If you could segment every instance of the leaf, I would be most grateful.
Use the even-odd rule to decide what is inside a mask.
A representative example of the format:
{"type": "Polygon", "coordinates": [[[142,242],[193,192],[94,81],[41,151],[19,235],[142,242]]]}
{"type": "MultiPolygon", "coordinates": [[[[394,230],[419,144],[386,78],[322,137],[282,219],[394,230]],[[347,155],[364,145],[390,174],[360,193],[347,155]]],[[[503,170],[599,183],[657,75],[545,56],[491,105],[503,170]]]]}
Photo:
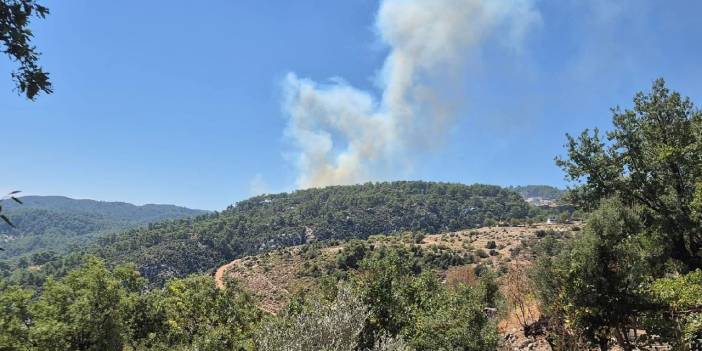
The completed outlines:
{"type": "Polygon", "coordinates": [[[21,191],[16,190],[11,192],[7,195],[12,195],[20,193],[21,191]]]}
{"type": "Polygon", "coordinates": [[[15,197],[11,197],[11,199],[20,204],[23,204],[23,202],[17,198],[15,197]]]}
{"type": "Polygon", "coordinates": [[[7,224],[14,228],[15,227],[9,219],[4,215],[1,215],[0,213],[0,219],[4,220],[7,224]]]}

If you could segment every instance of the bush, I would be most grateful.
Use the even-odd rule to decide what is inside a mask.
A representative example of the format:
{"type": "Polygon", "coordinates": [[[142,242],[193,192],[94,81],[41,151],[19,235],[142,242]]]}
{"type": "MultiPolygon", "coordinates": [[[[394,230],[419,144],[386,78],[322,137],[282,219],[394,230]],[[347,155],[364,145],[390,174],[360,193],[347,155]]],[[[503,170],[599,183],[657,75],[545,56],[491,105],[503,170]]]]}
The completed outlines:
{"type": "Polygon", "coordinates": [[[353,242],[342,249],[337,255],[336,260],[336,264],[338,268],[342,270],[357,269],[360,261],[367,255],[370,250],[363,242],[353,242]]]}
{"type": "Polygon", "coordinates": [[[422,242],[425,237],[425,235],[421,233],[414,233],[413,236],[413,241],[417,244],[423,243],[422,242]]]}
{"type": "Polygon", "coordinates": [[[489,255],[486,251],[482,249],[478,249],[476,252],[477,255],[481,258],[485,258],[489,257],[489,255]]]}
{"type": "Polygon", "coordinates": [[[664,278],[659,279],[653,282],[650,289],[652,294],[658,303],[665,306],[667,315],[677,316],[676,322],[679,323],[682,334],[682,338],[677,342],[679,348],[684,350],[686,345],[701,346],[695,344],[702,340],[702,312],[698,310],[702,304],[702,270],[699,269],[687,274],[674,277],[664,278]]]}
{"type": "Polygon", "coordinates": [[[303,307],[301,312],[284,316],[282,320],[272,319],[262,326],[256,339],[257,349],[275,351],[304,351],[311,350],[334,351],[352,351],[356,349],[359,336],[369,315],[368,309],[357,296],[353,294],[350,287],[343,285],[338,287],[335,299],[330,303],[325,303],[319,299],[313,300],[303,307]]]}
{"type": "Polygon", "coordinates": [[[489,249],[495,249],[497,246],[495,241],[488,241],[486,244],[486,248],[489,249]]]}

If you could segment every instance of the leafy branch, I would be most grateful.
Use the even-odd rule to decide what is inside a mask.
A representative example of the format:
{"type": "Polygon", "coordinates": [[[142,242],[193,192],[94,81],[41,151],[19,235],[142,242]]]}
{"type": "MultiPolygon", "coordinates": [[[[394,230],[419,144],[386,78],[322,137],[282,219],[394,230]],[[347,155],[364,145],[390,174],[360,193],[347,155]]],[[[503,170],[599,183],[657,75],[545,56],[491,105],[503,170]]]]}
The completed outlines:
{"type": "Polygon", "coordinates": [[[40,54],[31,43],[34,34],[29,27],[31,18],[35,16],[42,19],[49,15],[49,9],[39,4],[34,0],[0,0],[0,42],[4,48],[0,50],[9,56],[11,60],[20,63],[17,71],[12,72],[12,77],[19,92],[32,101],[41,92],[51,94],[53,90],[49,77],[49,73],[43,71],[42,67],[38,64],[40,54]]]}
{"type": "MultiPolygon", "coordinates": [[[[22,204],[22,200],[15,196],[21,192],[16,190],[11,192],[5,196],[1,199],[0,198],[0,202],[9,199],[19,204],[22,204]]],[[[5,214],[3,214],[3,208],[1,204],[0,206],[0,219],[2,219],[5,223],[14,228],[15,226],[5,214]]],[[[0,246],[0,251],[4,251],[5,250],[1,247],[0,246]]]]}

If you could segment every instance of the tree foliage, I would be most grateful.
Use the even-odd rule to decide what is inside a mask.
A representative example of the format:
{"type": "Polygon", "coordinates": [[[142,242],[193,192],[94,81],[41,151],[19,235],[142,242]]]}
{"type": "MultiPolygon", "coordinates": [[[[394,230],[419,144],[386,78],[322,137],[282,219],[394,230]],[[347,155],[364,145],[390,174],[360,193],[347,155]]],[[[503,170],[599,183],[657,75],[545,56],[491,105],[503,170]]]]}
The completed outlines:
{"type": "Polygon", "coordinates": [[[369,314],[367,306],[356,296],[348,285],[340,285],[336,291],[336,296],[333,301],[327,302],[321,299],[313,299],[306,304],[301,311],[287,315],[280,319],[271,318],[262,327],[257,338],[257,345],[260,350],[281,351],[304,351],[309,350],[332,351],[352,351],[357,349],[359,338],[369,314]]]}
{"type": "Polygon", "coordinates": [[[0,284],[0,350],[203,350],[207,351],[242,350],[349,350],[399,351],[422,350],[479,350],[496,349],[498,340],[495,321],[484,313],[484,308],[496,305],[497,289],[493,280],[486,275],[473,286],[448,286],[440,283],[434,274],[416,271],[405,263],[399,251],[390,251],[367,257],[342,282],[320,279],[321,288],[298,296],[282,315],[264,315],[249,297],[237,287],[236,282],[228,282],[224,288],[217,288],[211,276],[197,275],[169,280],[163,288],[147,289],[149,285],[132,264],[108,268],[100,258],[86,257],[79,267],[58,280],[51,279],[39,289],[27,289],[14,285],[0,284]]]}
{"type": "Polygon", "coordinates": [[[39,290],[28,290],[13,285],[0,289],[0,350],[114,350],[145,349],[162,350],[170,349],[229,350],[249,350],[253,348],[253,332],[262,314],[250,300],[247,295],[240,292],[233,285],[223,289],[216,288],[211,276],[194,276],[170,281],[163,290],[145,290],[146,282],[132,266],[119,266],[111,270],[99,259],[93,257],[86,259],[81,267],[72,271],[59,281],[50,280],[39,290]]]}
{"type": "Polygon", "coordinates": [[[616,199],[604,201],[598,209],[589,216],[588,223],[572,246],[553,257],[544,257],[539,263],[539,277],[542,301],[547,303],[545,310],[550,313],[555,323],[564,323],[565,327],[573,329],[585,340],[606,349],[613,337],[619,339],[625,348],[630,346],[624,336],[628,330],[637,327],[636,318],[637,314],[649,310],[651,306],[645,294],[641,289],[641,285],[651,273],[650,265],[645,259],[644,246],[638,241],[642,226],[637,213],[625,207],[616,199]]]}
{"type": "Polygon", "coordinates": [[[19,64],[19,69],[11,74],[19,93],[23,94],[32,101],[41,92],[49,94],[53,92],[52,84],[49,79],[49,74],[43,70],[38,61],[40,55],[31,42],[34,33],[29,27],[32,17],[43,18],[49,14],[49,9],[33,0],[0,0],[0,42],[4,47],[3,52],[19,64]]]}
{"type": "Polygon", "coordinates": [[[557,162],[565,171],[568,178],[580,185],[572,191],[570,198],[582,208],[591,209],[603,199],[615,196],[620,197],[625,203],[640,206],[643,210],[642,216],[650,230],[659,236],[660,244],[668,248],[670,257],[679,260],[691,269],[702,268],[702,230],[699,198],[702,190],[702,114],[689,99],[669,90],[661,78],[654,82],[650,94],[638,93],[634,98],[634,108],[630,110],[613,109],[613,130],[607,132],[605,141],[596,128],[592,134],[587,130],[576,138],[568,136],[567,158],[558,158],[557,162]]]}
{"type": "Polygon", "coordinates": [[[680,328],[672,328],[673,333],[672,338],[675,346],[681,349],[688,345],[692,345],[695,347],[702,347],[702,303],[702,270],[699,269],[687,274],[678,276],[659,279],[652,284],[650,288],[655,300],[664,306],[663,312],[670,317],[680,328]]]}
{"type": "Polygon", "coordinates": [[[568,135],[567,158],[556,159],[574,185],[567,197],[581,210],[590,211],[586,226],[572,242],[553,246],[540,257],[533,272],[535,286],[545,314],[550,318],[552,330],[551,340],[556,349],[582,348],[594,344],[605,350],[611,347],[613,338],[625,351],[657,342],[675,346],[682,350],[692,348],[691,340],[699,335],[699,301],[685,298],[701,290],[694,276],[702,263],[702,242],[699,207],[702,173],[702,114],[688,99],[666,89],[663,79],[654,81],[651,93],[636,93],[633,110],[612,109],[614,128],[603,138],[597,129],[592,133],[586,130],[577,139],[568,135]],[[645,336],[629,339],[630,331],[646,330],[645,336]],[[687,315],[677,314],[681,306],[686,306],[687,315]]]}
{"type": "Polygon", "coordinates": [[[418,269],[415,262],[407,259],[407,251],[397,248],[392,250],[380,251],[363,259],[356,274],[351,279],[361,299],[369,308],[369,314],[360,340],[360,346],[370,348],[383,336],[400,337],[415,350],[484,350],[497,348],[498,340],[495,323],[483,313],[486,307],[494,307],[498,296],[497,287],[490,275],[486,274],[476,286],[460,285],[454,288],[440,283],[432,272],[418,269]]]}

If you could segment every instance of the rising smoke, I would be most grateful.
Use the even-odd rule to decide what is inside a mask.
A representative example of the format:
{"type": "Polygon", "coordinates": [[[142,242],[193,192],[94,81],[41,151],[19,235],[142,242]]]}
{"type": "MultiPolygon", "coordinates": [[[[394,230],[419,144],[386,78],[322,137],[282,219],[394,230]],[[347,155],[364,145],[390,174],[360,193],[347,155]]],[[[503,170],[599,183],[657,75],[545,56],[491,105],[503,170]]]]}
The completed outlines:
{"type": "Polygon", "coordinates": [[[375,24],[379,39],[389,47],[389,53],[377,78],[380,98],[369,92],[360,90],[340,81],[322,85],[289,73],[284,82],[284,112],[289,119],[286,134],[295,146],[294,161],[299,173],[297,181],[299,187],[304,188],[338,184],[350,184],[379,179],[405,169],[411,164],[413,154],[445,135],[454,118],[453,100],[447,92],[459,77],[466,55],[476,51],[484,41],[494,38],[514,49],[518,49],[525,32],[541,19],[530,0],[383,0],[380,5],[375,24]]]}

